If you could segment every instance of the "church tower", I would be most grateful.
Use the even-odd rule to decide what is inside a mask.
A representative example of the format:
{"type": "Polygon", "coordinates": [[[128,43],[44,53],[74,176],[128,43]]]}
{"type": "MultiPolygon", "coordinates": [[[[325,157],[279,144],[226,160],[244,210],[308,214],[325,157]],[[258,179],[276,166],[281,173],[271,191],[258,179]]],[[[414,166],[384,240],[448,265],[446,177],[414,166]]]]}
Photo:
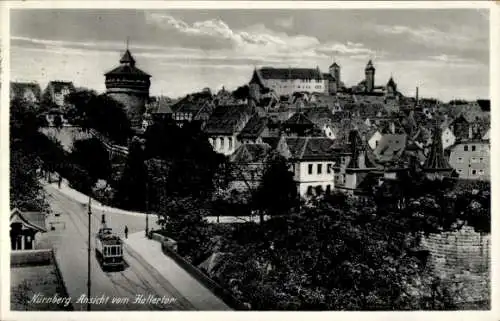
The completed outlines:
{"type": "Polygon", "coordinates": [[[128,48],[128,40],[127,43],[127,48],[124,54],[120,60],[120,66],[105,74],[106,93],[111,97],[124,105],[128,117],[133,127],[139,129],[142,125],[142,115],[144,114],[146,104],[149,98],[150,80],[151,76],[135,66],[136,62],[128,48]]]}
{"type": "Polygon", "coordinates": [[[425,173],[428,179],[432,180],[436,179],[441,180],[445,177],[449,177],[452,173],[454,171],[449,164],[448,160],[445,158],[443,148],[441,137],[442,133],[438,120],[435,121],[432,140],[432,144],[428,155],[423,166],[424,173],[425,173]]]}
{"type": "Polygon", "coordinates": [[[370,59],[365,69],[365,73],[366,91],[369,92],[373,92],[375,85],[375,80],[374,82],[375,74],[375,69],[371,60],[370,59]]]}

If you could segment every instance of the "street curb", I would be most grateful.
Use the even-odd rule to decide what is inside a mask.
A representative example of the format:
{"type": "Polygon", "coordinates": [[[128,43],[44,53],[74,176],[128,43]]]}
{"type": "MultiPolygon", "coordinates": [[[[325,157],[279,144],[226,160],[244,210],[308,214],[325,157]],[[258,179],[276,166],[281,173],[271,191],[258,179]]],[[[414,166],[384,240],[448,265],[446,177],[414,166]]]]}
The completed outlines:
{"type": "MultiPolygon", "coordinates": [[[[178,298],[180,303],[184,306],[193,310],[199,310],[195,306],[174,287],[159,271],[150,264],[135,250],[131,246],[125,242],[122,242],[126,250],[131,256],[137,260],[151,273],[153,277],[163,279],[168,285],[168,291],[174,292],[173,295],[178,298]]],[[[165,283],[161,285],[165,287],[165,283]]]]}

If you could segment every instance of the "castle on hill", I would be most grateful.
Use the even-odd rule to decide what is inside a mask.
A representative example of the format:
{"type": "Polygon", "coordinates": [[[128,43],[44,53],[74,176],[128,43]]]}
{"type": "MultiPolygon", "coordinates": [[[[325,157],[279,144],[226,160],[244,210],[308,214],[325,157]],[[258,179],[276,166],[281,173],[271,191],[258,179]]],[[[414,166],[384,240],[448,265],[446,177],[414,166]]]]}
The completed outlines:
{"type": "Polygon", "coordinates": [[[335,60],[330,67],[328,73],[322,73],[318,67],[314,68],[277,68],[269,67],[255,68],[249,84],[252,95],[256,98],[262,91],[272,91],[278,96],[289,96],[296,92],[321,93],[332,95],[339,93],[353,93],[358,95],[379,96],[383,96],[387,98],[399,99],[402,95],[397,89],[397,85],[392,76],[385,86],[375,86],[375,66],[370,59],[365,68],[365,78],[355,86],[348,88],[341,79],[341,67],[335,60]]]}

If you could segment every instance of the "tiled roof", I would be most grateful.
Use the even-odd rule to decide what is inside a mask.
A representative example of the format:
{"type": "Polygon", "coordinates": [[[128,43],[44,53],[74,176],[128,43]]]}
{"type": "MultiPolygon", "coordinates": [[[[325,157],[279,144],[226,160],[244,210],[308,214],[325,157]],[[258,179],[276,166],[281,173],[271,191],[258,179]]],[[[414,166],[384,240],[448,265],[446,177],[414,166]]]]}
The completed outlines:
{"type": "Polygon", "coordinates": [[[206,133],[213,135],[214,134],[231,135],[243,129],[243,127],[251,116],[252,112],[251,108],[247,105],[240,106],[219,106],[214,110],[212,114],[208,120],[204,129],[206,133]]]}
{"type": "Polygon", "coordinates": [[[305,115],[309,120],[318,125],[324,123],[325,121],[329,123],[332,122],[333,118],[333,114],[329,107],[316,107],[305,110],[305,115]]]}
{"type": "Polygon", "coordinates": [[[399,157],[404,151],[406,146],[407,136],[406,134],[387,134],[382,136],[377,147],[374,151],[374,153],[380,162],[388,162],[394,159],[399,157]]]}
{"type": "Polygon", "coordinates": [[[314,125],[312,121],[306,117],[304,113],[302,112],[298,112],[293,115],[287,120],[284,123],[284,125],[308,125],[312,126],[314,125]]]}
{"type": "Polygon", "coordinates": [[[260,76],[264,79],[280,79],[284,80],[297,79],[315,79],[322,80],[323,76],[321,72],[317,69],[309,68],[277,68],[265,67],[257,70],[260,76]]]}
{"type": "Polygon", "coordinates": [[[105,76],[110,76],[114,75],[121,76],[127,75],[132,76],[136,76],[142,78],[147,78],[151,77],[151,76],[138,68],[134,66],[136,62],[131,53],[128,48],[120,60],[121,65],[106,73],[105,76]]]}
{"type": "Polygon", "coordinates": [[[173,105],[171,107],[174,112],[191,113],[197,114],[202,108],[213,101],[213,96],[209,93],[200,92],[198,93],[190,94],[178,101],[173,105]]]}
{"type": "Polygon", "coordinates": [[[276,137],[262,137],[262,141],[266,144],[270,146],[273,150],[277,148],[279,143],[281,139],[281,137],[274,136],[276,137]]]}
{"type": "Polygon", "coordinates": [[[309,160],[333,160],[336,152],[334,148],[334,143],[331,139],[327,138],[319,137],[304,137],[290,138],[290,137],[285,139],[286,143],[291,154],[292,158],[304,161],[309,160]]]}
{"type": "Polygon", "coordinates": [[[11,211],[10,222],[21,222],[28,226],[41,232],[47,232],[46,223],[46,214],[42,212],[24,212],[16,208],[11,211]]]}
{"type": "Polygon", "coordinates": [[[106,76],[117,75],[121,76],[126,75],[138,76],[145,77],[151,77],[151,76],[140,69],[134,66],[126,65],[121,65],[117,67],[110,71],[105,74],[106,76]]]}
{"type": "Polygon", "coordinates": [[[132,55],[130,51],[129,52],[128,48],[120,60],[120,63],[125,64],[127,63],[130,64],[134,65],[135,64],[135,60],[132,55]]]}
{"type": "Polygon", "coordinates": [[[482,110],[482,111],[487,112],[491,111],[490,110],[490,102],[489,98],[488,100],[482,99],[478,99],[477,102],[482,110]]]}
{"type": "Polygon", "coordinates": [[[41,89],[39,84],[37,83],[31,83],[15,82],[11,82],[10,84],[10,88],[14,97],[18,98],[22,98],[25,92],[29,90],[32,91],[35,96],[39,99],[41,98],[41,89]]]}
{"type": "Polygon", "coordinates": [[[171,100],[165,97],[160,97],[157,101],[152,104],[153,105],[152,112],[154,114],[172,114],[172,110],[171,107],[172,103],[171,100]]]}
{"type": "Polygon", "coordinates": [[[267,125],[268,119],[265,117],[261,117],[257,114],[254,114],[246,124],[244,128],[242,130],[239,135],[239,137],[244,138],[256,138],[260,136],[261,134],[265,129],[267,125]]]}
{"type": "Polygon", "coordinates": [[[235,152],[231,157],[231,162],[242,163],[251,163],[264,162],[268,156],[270,151],[271,151],[271,147],[267,144],[242,144],[235,152]]]}

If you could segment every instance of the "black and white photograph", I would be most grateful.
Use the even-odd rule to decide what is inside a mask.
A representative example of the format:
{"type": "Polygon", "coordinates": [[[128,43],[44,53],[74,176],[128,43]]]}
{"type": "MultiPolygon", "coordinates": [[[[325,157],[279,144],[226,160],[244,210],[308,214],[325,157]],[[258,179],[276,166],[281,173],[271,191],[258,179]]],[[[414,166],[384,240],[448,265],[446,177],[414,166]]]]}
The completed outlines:
{"type": "Polygon", "coordinates": [[[9,187],[9,223],[3,232],[6,251],[1,258],[10,257],[10,312],[39,311],[87,312],[92,311],[486,311],[492,310],[490,129],[491,38],[499,33],[489,26],[496,9],[494,3],[468,7],[363,6],[342,8],[326,1],[319,7],[276,6],[269,8],[255,1],[255,8],[190,6],[183,8],[119,8],[7,7],[9,21],[8,70],[2,84],[9,101],[8,159],[9,187]]]}

